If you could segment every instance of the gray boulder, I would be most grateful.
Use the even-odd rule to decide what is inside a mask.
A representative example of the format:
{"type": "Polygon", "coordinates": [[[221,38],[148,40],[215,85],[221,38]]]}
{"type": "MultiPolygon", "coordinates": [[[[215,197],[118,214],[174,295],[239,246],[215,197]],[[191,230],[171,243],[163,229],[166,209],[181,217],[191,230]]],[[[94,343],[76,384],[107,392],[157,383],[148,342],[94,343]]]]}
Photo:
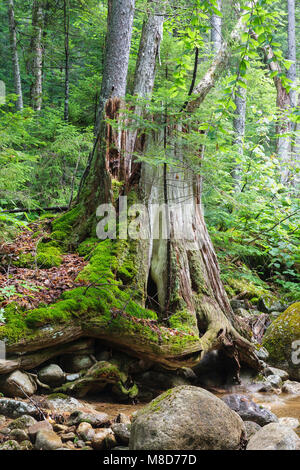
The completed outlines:
{"type": "Polygon", "coordinates": [[[288,380],[286,381],[285,381],[282,388],[282,392],[290,394],[299,395],[300,395],[300,382],[292,381],[288,380]]]}
{"type": "Polygon", "coordinates": [[[20,429],[25,430],[29,428],[37,422],[33,417],[28,415],[24,415],[12,421],[8,426],[11,429],[20,429]]]}
{"type": "Polygon", "coordinates": [[[1,378],[0,387],[1,392],[3,392],[5,396],[15,398],[13,397],[17,397],[26,398],[26,396],[32,396],[36,392],[37,388],[36,384],[32,377],[26,373],[16,370],[9,375],[5,378],[1,378]]]}
{"type": "Polygon", "coordinates": [[[289,427],[278,423],[270,423],[257,432],[254,436],[252,436],[247,446],[247,450],[297,450],[300,444],[300,440],[296,433],[289,427]]]}
{"type": "Polygon", "coordinates": [[[108,427],[111,423],[109,416],[105,413],[89,413],[81,411],[74,411],[69,417],[67,423],[67,424],[71,426],[74,425],[78,425],[81,423],[88,423],[92,425],[92,426],[96,428],[103,427],[108,427]]]}
{"type": "Polygon", "coordinates": [[[49,365],[44,367],[39,371],[38,376],[39,380],[43,383],[50,386],[50,387],[54,387],[62,385],[65,381],[65,375],[62,369],[56,364],[51,364],[49,365]]]}
{"type": "Polygon", "coordinates": [[[0,451],[4,450],[13,451],[17,450],[21,450],[21,448],[18,442],[14,440],[9,440],[4,443],[0,445],[0,451]]]}
{"type": "Polygon", "coordinates": [[[10,432],[9,437],[9,438],[18,442],[19,443],[28,440],[28,435],[26,431],[22,429],[14,429],[10,432]]]}
{"type": "Polygon", "coordinates": [[[51,395],[46,399],[45,404],[45,406],[51,410],[55,412],[72,412],[80,409],[85,407],[78,400],[73,397],[67,397],[51,396],[51,395]]]}
{"type": "Polygon", "coordinates": [[[22,401],[4,398],[0,398],[0,414],[1,414],[10,418],[17,418],[24,415],[29,415],[39,419],[39,412],[36,407],[31,404],[22,401]]]}
{"type": "Polygon", "coordinates": [[[255,403],[245,395],[232,394],[224,397],[222,399],[227,405],[231,409],[237,413],[244,421],[251,421],[255,422],[261,426],[264,426],[270,423],[278,422],[278,419],[273,413],[262,406],[255,403]]]}
{"type": "Polygon", "coordinates": [[[62,447],[62,441],[60,437],[53,431],[49,430],[42,430],[37,433],[35,444],[35,449],[38,450],[56,450],[62,447]]]}
{"type": "Polygon", "coordinates": [[[245,427],[240,417],[226,406],[224,402],[206,390],[192,386],[179,386],[164,393],[136,413],[133,419],[129,447],[132,450],[216,450],[239,449],[245,437],[245,427]]]}
{"type": "Polygon", "coordinates": [[[266,376],[268,377],[273,375],[278,376],[280,377],[282,381],[284,381],[288,379],[289,377],[288,373],[285,371],[284,370],[273,367],[268,366],[264,371],[266,376]]]}
{"type": "Polygon", "coordinates": [[[300,423],[298,419],[297,418],[289,417],[283,417],[279,418],[279,423],[286,426],[290,427],[292,429],[296,429],[300,427],[300,423]]]}
{"type": "Polygon", "coordinates": [[[258,424],[252,421],[245,421],[244,423],[246,430],[246,436],[247,440],[248,440],[261,429],[261,426],[258,424]]]}
{"type": "Polygon", "coordinates": [[[112,430],[114,433],[119,443],[127,445],[129,444],[130,435],[131,431],[131,424],[116,423],[112,425],[112,430]]]}
{"type": "Polygon", "coordinates": [[[89,355],[83,354],[85,355],[68,355],[64,357],[63,362],[63,366],[67,372],[71,373],[75,373],[88,369],[94,365],[94,361],[92,359],[90,355],[89,355]]]}

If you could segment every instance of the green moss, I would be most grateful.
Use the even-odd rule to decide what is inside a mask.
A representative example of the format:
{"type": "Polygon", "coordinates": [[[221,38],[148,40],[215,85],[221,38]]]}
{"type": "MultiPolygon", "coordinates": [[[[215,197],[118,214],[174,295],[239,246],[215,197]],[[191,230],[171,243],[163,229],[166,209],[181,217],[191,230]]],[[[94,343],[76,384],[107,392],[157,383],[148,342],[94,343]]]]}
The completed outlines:
{"type": "Polygon", "coordinates": [[[78,205],[71,210],[61,215],[52,222],[52,233],[58,233],[60,237],[65,236],[58,241],[64,241],[64,245],[78,244],[78,239],[77,241],[76,236],[77,235],[73,236],[73,231],[74,233],[73,227],[81,220],[84,215],[82,207],[78,205]]]}
{"type": "Polygon", "coordinates": [[[5,307],[5,311],[4,315],[6,320],[5,326],[0,327],[0,340],[6,340],[10,343],[17,341],[21,337],[27,336],[30,332],[25,322],[26,312],[22,309],[15,303],[10,303],[5,307]]]}
{"type": "Polygon", "coordinates": [[[52,393],[47,396],[47,399],[53,400],[56,399],[68,399],[68,396],[62,393],[52,393]]]}
{"type": "Polygon", "coordinates": [[[60,241],[64,241],[66,239],[67,235],[67,233],[61,230],[57,230],[51,233],[51,237],[53,240],[60,241]]]}
{"type": "MultiPolygon", "coordinates": [[[[124,241],[105,240],[96,244],[90,255],[89,263],[78,276],[78,280],[86,281],[87,287],[79,287],[69,291],[65,291],[58,302],[45,307],[41,307],[25,312],[14,306],[14,315],[10,313],[13,307],[5,309],[4,317],[8,319],[6,325],[0,328],[0,339],[7,338],[9,343],[18,341],[24,337],[40,335],[44,334],[41,327],[49,325],[58,326],[68,322],[72,319],[77,321],[84,328],[103,328],[116,336],[129,336],[133,338],[138,337],[150,344],[154,352],[159,352],[162,341],[170,346],[174,353],[180,352],[182,347],[198,341],[198,337],[192,334],[192,326],[191,319],[186,310],[174,314],[170,325],[178,330],[175,334],[152,320],[157,321],[157,315],[154,311],[144,308],[140,303],[143,284],[139,277],[134,264],[137,248],[137,244],[124,241]],[[130,278],[130,286],[125,285],[130,278]],[[141,285],[140,289],[136,286],[141,285]]],[[[49,242],[38,244],[38,256],[48,253],[52,254],[51,265],[57,256],[57,262],[61,262],[61,252],[57,247],[49,246],[49,242]]]]}
{"type": "Polygon", "coordinates": [[[34,256],[30,253],[21,253],[16,260],[13,260],[12,264],[15,266],[22,268],[28,268],[28,269],[32,268],[35,264],[35,260],[34,256]]]}
{"type": "Polygon", "coordinates": [[[85,240],[78,246],[77,251],[79,255],[85,257],[89,256],[99,243],[100,242],[99,239],[91,237],[85,240]]]}
{"type": "Polygon", "coordinates": [[[169,324],[171,328],[181,330],[179,331],[184,331],[187,333],[191,334],[197,330],[197,321],[195,316],[190,313],[187,309],[184,309],[184,310],[177,312],[170,317],[169,320],[169,324]]]}
{"type": "Polygon", "coordinates": [[[115,202],[118,198],[121,190],[124,185],[124,182],[114,179],[111,180],[111,182],[113,195],[113,199],[115,202]]]}
{"type": "Polygon", "coordinates": [[[280,363],[291,360],[291,350],[292,342],[300,339],[300,301],[293,304],[275,320],[272,323],[264,336],[263,345],[268,351],[270,355],[270,361],[280,363]]]}
{"type": "Polygon", "coordinates": [[[42,268],[46,268],[57,267],[61,265],[62,261],[62,255],[61,250],[57,246],[53,246],[52,242],[47,242],[49,243],[39,243],[37,251],[37,264],[42,268]]]}

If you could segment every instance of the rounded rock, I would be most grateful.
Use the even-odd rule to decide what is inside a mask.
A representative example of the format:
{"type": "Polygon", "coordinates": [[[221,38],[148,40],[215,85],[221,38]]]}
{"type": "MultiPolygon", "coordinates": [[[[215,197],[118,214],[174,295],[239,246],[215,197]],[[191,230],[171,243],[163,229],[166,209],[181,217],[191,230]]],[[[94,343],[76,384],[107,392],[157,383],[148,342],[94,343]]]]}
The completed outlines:
{"type": "Polygon", "coordinates": [[[133,450],[233,450],[240,449],[246,433],[244,424],[240,417],[234,412],[221,400],[206,390],[192,386],[180,386],[166,392],[153,401],[135,415],[132,424],[129,448],[133,450]]]}

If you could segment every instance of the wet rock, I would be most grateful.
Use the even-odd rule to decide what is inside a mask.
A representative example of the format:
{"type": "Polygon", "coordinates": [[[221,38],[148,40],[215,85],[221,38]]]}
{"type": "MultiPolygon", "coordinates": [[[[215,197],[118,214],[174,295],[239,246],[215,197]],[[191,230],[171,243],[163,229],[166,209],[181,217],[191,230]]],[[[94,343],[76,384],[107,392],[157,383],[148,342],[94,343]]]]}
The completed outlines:
{"type": "Polygon", "coordinates": [[[76,399],[72,397],[53,397],[53,399],[51,395],[46,399],[45,404],[45,406],[51,410],[55,412],[72,412],[79,409],[84,408],[84,405],[83,405],[76,399]]]}
{"type": "Polygon", "coordinates": [[[0,445],[0,451],[3,450],[13,451],[14,450],[21,450],[21,448],[18,442],[14,440],[9,440],[4,443],[0,445]]]}
{"type": "Polygon", "coordinates": [[[223,397],[222,399],[227,405],[231,409],[237,413],[244,421],[251,421],[255,422],[261,426],[264,426],[270,423],[278,422],[278,418],[270,411],[260,405],[255,403],[246,396],[237,394],[233,394],[223,397]]]}
{"type": "Polygon", "coordinates": [[[28,434],[22,429],[13,429],[10,433],[9,438],[16,441],[19,443],[20,443],[23,441],[28,440],[28,434]]]}
{"type": "Polygon", "coordinates": [[[114,451],[129,451],[129,447],[117,446],[115,448],[114,446],[114,451]]]}
{"type": "Polygon", "coordinates": [[[85,443],[83,440],[78,440],[75,445],[76,445],[77,448],[84,448],[86,444],[85,443]]]}
{"type": "Polygon", "coordinates": [[[244,423],[246,430],[246,436],[247,440],[248,440],[261,429],[261,426],[258,424],[252,421],[245,421],[244,423]]]}
{"type": "Polygon", "coordinates": [[[221,400],[206,390],[192,386],[180,386],[166,392],[153,401],[144,408],[138,411],[133,419],[129,446],[131,450],[212,450],[239,449],[244,438],[246,430],[240,417],[235,413],[221,400]]]}
{"type": "Polygon", "coordinates": [[[79,379],[80,377],[80,373],[74,373],[72,374],[67,374],[66,377],[66,381],[68,382],[72,382],[79,379]]]}
{"type": "Polygon", "coordinates": [[[61,438],[63,442],[71,441],[75,441],[74,440],[76,436],[75,433],[71,432],[70,433],[64,434],[61,435],[61,438]]]}
{"type": "Polygon", "coordinates": [[[18,418],[11,422],[8,426],[11,429],[21,429],[25,430],[29,428],[33,425],[37,423],[37,422],[33,417],[28,415],[25,415],[18,418]]]}
{"type": "Polygon", "coordinates": [[[91,357],[90,355],[67,355],[63,360],[63,365],[66,371],[70,373],[75,373],[88,369],[93,366],[94,362],[91,357]]]}
{"type": "Polygon", "coordinates": [[[260,347],[256,352],[256,354],[259,359],[263,361],[266,361],[269,357],[269,353],[266,348],[262,347],[260,347]]]}
{"type": "Polygon", "coordinates": [[[263,344],[269,352],[270,356],[268,361],[271,365],[284,370],[288,372],[289,376],[292,380],[300,381],[299,353],[300,329],[300,302],[295,302],[275,320],[271,323],[266,332],[263,339],[263,344]]]}
{"type": "Polygon", "coordinates": [[[280,376],[278,375],[269,375],[267,378],[266,382],[270,383],[273,388],[276,389],[277,387],[277,389],[281,388],[282,384],[282,380],[280,376]]]}
{"type": "Polygon", "coordinates": [[[28,429],[28,434],[32,442],[34,442],[38,432],[43,431],[53,431],[52,425],[51,425],[49,421],[45,420],[43,421],[41,421],[34,424],[28,429]]]}
{"type": "Polygon", "coordinates": [[[108,428],[106,429],[101,429],[96,432],[92,440],[91,444],[93,449],[96,450],[105,450],[114,448],[117,444],[116,439],[112,430],[112,429],[108,428]]]}
{"type": "Polygon", "coordinates": [[[50,386],[50,387],[54,387],[62,385],[65,381],[65,374],[61,368],[56,364],[51,364],[49,365],[44,367],[39,371],[38,376],[39,380],[43,383],[50,386]]]}
{"type": "Polygon", "coordinates": [[[60,424],[57,423],[53,424],[53,430],[58,433],[63,432],[68,432],[69,429],[71,429],[67,426],[60,424]]]}
{"type": "Polygon", "coordinates": [[[279,423],[286,426],[290,427],[292,429],[297,429],[300,425],[300,423],[298,419],[297,418],[289,417],[281,417],[283,418],[279,418],[279,423]]]}
{"type": "Polygon", "coordinates": [[[21,450],[23,450],[28,451],[33,449],[33,445],[29,440],[25,440],[20,443],[21,450]]]}
{"type": "Polygon", "coordinates": [[[296,433],[289,427],[283,425],[278,423],[272,423],[267,425],[260,430],[253,436],[251,438],[247,446],[247,450],[296,450],[300,444],[300,440],[296,433]]]}
{"type": "Polygon", "coordinates": [[[267,377],[272,376],[272,375],[279,376],[282,381],[284,381],[288,379],[289,377],[288,373],[285,371],[284,370],[273,367],[268,366],[265,370],[264,372],[267,377]]]}
{"type": "Polygon", "coordinates": [[[282,392],[296,395],[300,395],[300,382],[293,381],[289,380],[288,380],[286,381],[285,381],[282,387],[282,392]]]}
{"type": "Polygon", "coordinates": [[[88,413],[81,411],[75,411],[73,412],[72,412],[68,419],[67,424],[70,425],[78,425],[83,422],[90,423],[93,427],[98,428],[108,426],[110,426],[111,422],[107,414],[105,413],[88,413]]]}
{"type": "Polygon", "coordinates": [[[86,441],[91,441],[95,434],[95,432],[91,424],[86,422],[81,422],[78,427],[77,430],[77,434],[80,438],[81,440],[86,441]]]}
{"type": "Polygon", "coordinates": [[[50,430],[40,430],[37,434],[36,436],[35,447],[36,450],[57,450],[57,449],[62,447],[62,441],[61,439],[54,431],[50,430]]]}
{"type": "Polygon", "coordinates": [[[5,396],[15,398],[13,397],[17,397],[26,398],[26,396],[32,396],[36,392],[37,388],[36,384],[32,377],[24,372],[18,370],[13,372],[4,379],[3,377],[0,381],[0,391],[4,393],[5,396]]]}
{"type": "Polygon", "coordinates": [[[116,418],[115,422],[118,423],[127,424],[131,424],[131,421],[129,417],[123,413],[119,413],[117,417],[116,418]]]}
{"type": "Polygon", "coordinates": [[[22,401],[4,398],[0,398],[0,413],[10,418],[16,418],[24,415],[28,415],[39,418],[39,413],[35,406],[31,404],[22,401]]]}
{"type": "Polygon", "coordinates": [[[131,430],[131,423],[129,424],[116,423],[112,425],[112,430],[114,433],[116,437],[118,442],[128,445],[129,443],[130,434],[131,430]]]}
{"type": "Polygon", "coordinates": [[[6,427],[5,427],[1,429],[1,434],[5,436],[8,436],[10,434],[11,430],[10,428],[6,427]]]}

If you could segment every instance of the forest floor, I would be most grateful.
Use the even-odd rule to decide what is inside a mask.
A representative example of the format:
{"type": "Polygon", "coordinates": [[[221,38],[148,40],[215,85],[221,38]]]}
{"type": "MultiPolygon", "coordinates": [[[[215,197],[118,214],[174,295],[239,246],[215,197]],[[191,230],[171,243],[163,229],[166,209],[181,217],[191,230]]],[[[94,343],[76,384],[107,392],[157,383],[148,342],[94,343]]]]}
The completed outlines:
{"type": "Polygon", "coordinates": [[[0,309],[5,307],[10,303],[15,302],[23,308],[27,310],[37,307],[42,304],[47,305],[56,301],[60,297],[63,292],[86,284],[82,281],[76,281],[77,276],[82,269],[87,265],[87,261],[75,253],[62,254],[62,264],[47,269],[42,267],[38,266],[36,262],[37,248],[39,241],[50,235],[45,230],[41,233],[39,223],[33,223],[28,226],[29,230],[26,230],[19,233],[13,242],[3,243],[0,246],[0,253],[3,261],[0,266],[0,309]],[[32,264],[32,268],[18,266],[20,258],[25,255],[29,255],[35,260],[32,264]],[[38,232],[40,237],[35,237],[38,232]]]}

